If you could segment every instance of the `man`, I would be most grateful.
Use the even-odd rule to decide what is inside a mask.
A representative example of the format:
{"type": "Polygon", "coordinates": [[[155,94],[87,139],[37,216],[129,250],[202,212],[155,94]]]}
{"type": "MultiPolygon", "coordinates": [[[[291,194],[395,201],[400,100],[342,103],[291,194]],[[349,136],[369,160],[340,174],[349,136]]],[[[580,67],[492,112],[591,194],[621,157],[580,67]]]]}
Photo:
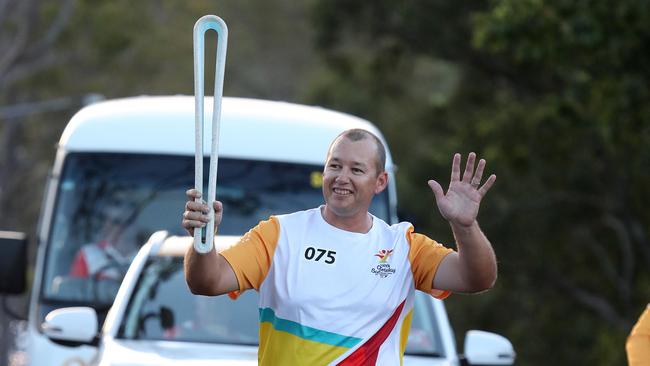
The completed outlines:
{"type": "MultiPolygon", "coordinates": [[[[491,245],[480,229],[476,220],[481,200],[497,178],[493,174],[480,186],[486,162],[481,159],[474,170],[476,154],[470,153],[462,178],[460,170],[460,153],[453,156],[451,184],[446,194],[435,180],[428,181],[443,217],[449,221],[457,243],[458,252],[446,248],[423,235],[415,233],[409,222],[390,226],[367,212],[372,198],[386,188],[389,176],[385,171],[385,150],[379,139],[367,131],[354,129],[343,132],[332,143],[327,154],[323,175],[323,195],[326,203],[318,208],[287,215],[273,216],[248,232],[237,245],[220,253],[212,252],[202,255],[189,248],[185,258],[186,281],[194,294],[216,295],[253,288],[260,292],[260,330],[259,363],[265,365],[316,365],[327,364],[350,365],[396,365],[401,363],[410,326],[415,288],[442,299],[452,292],[478,292],[491,288],[496,280],[496,261],[491,245]]],[[[193,201],[201,194],[190,189],[182,224],[192,236],[194,228],[205,227],[209,205],[193,201]]],[[[216,200],[213,204],[216,225],[222,221],[222,204],[216,200]]]]}
{"type": "Polygon", "coordinates": [[[124,214],[124,209],[117,207],[109,207],[105,209],[105,220],[99,235],[101,239],[95,242],[83,245],[77,252],[71,266],[69,275],[72,277],[93,277],[97,279],[108,279],[121,280],[126,270],[137,252],[138,247],[135,247],[134,228],[126,223],[122,217],[124,214]]]}
{"type": "Polygon", "coordinates": [[[629,366],[637,366],[650,365],[650,304],[648,304],[645,310],[641,315],[629,335],[626,344],[626,350],[629,366]]]}

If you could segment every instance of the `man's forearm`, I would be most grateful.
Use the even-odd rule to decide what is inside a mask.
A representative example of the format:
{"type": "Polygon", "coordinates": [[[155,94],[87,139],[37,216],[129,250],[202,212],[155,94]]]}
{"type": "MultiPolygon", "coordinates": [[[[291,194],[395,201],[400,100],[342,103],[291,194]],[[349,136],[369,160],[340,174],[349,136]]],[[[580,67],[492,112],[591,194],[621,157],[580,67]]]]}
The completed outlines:
{"type": "Polygon", "coordinates": [[[479,227],[478,222],[474,221],[473,225],[465,226],[451,224],[452,230],[457,244],[459,259],[461,264],[463,277],[466,283],[470,285],[475,291],[481,291],[491,288],[495,283],[497,276],[497,266],[494,252],[490,243],[479,227]]]}
{"type": "Polygon", "coordinates": [[[184,266],[186,281],[192,293],[202,295],[215,295],[215,283],[214,279],[219,275],[219,266],[218,255],[215,249],[205,254],[200,254],[191,247],[186,252],[184,262],[184,266]]]}

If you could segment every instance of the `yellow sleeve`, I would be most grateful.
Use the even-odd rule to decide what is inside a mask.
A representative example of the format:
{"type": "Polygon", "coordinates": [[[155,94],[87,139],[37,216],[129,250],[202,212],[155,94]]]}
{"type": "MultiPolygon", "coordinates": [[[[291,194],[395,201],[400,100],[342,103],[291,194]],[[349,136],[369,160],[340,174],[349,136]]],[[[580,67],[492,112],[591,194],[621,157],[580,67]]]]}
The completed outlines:
{"type": "Polygon", "coordinates": [[[636,324],[633,328],[626,342],[626,349],[628,360],[628,365],[633,366],[650,365],[650,303],[645,311],[640,317],[636,324]]]}
{"type": "Polygon", "coordinates": [[[237,278],[240,292],[252,288],[259,290],[259,287],[264,280],[270,267],[279,236],[279,223],[276,217],[271,216],[269,220],[263,221],[246,233],[237,244],[220,252],[220,253],[229,263],[233,269],[237,278]]]}
{"type": "Polygon", "coordinates": [[[407,231],[406,236],[410,245],[409,258],[414,279],[416,289],[430,294],[439,299],[444,299],[450,295],[450,291],[437,290],[432,288],[432,282],[439,265],[444,257],[454,250],[447,248],[424,235],[415,233],[412,225],[407,231]]]}

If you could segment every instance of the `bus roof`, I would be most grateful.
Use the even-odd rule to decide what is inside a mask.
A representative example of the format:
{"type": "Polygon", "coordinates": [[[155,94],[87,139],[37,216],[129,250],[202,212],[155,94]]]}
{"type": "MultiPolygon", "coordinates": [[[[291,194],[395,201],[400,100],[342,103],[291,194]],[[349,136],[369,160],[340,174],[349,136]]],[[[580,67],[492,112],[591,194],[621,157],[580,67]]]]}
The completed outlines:
{"type": "MultiPolygon", "coordinates": [[[[314,164],[323,165],[329,142],[344,129],[357,128],[369,130],[385,141],[378,129],[369,122],[357,117],[323,108],[280,102],[241,98],[224,97],[222,101],[222,112],[219,147],[220,156],[235,158],[314,164]]],[[[195,147],[194,115],[195,105],[194,96],[140,96],[106,101],[87,106],[74,115],[62,134],[59,147],[70,152],[101,152],[194,155],[195,147]]],[[[210,149],[212,98],[207,96],[205,103],[204,153],[208,155],[210,149]]],[[[387,169],[392,170],[392,160],[387,149],[387,169]]]]}

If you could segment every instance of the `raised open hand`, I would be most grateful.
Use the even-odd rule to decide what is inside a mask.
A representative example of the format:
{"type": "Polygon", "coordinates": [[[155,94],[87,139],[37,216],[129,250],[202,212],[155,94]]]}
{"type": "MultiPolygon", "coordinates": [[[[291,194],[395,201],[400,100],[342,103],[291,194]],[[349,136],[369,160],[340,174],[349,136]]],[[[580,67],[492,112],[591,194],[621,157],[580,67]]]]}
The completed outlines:
{"type": "Polygon", "coordinates": [[[481,181],[486,163],[485,159],[480,159],[474,172],[474,168],[476,157],[476,153],[469,153],[465,170],[461,180],[460,171],[461,155],[457,153],[453,156],[451,179],[446,195],[440,184],[434,180],[429,180],[428,183],[434,194],[438,208],[442,216],[452,224],[464,226],[470,226],[475,222],[479,209],[481,200],[492,186],[496,179],[496,175],[491,174],[481,187],[481,181]]]}

